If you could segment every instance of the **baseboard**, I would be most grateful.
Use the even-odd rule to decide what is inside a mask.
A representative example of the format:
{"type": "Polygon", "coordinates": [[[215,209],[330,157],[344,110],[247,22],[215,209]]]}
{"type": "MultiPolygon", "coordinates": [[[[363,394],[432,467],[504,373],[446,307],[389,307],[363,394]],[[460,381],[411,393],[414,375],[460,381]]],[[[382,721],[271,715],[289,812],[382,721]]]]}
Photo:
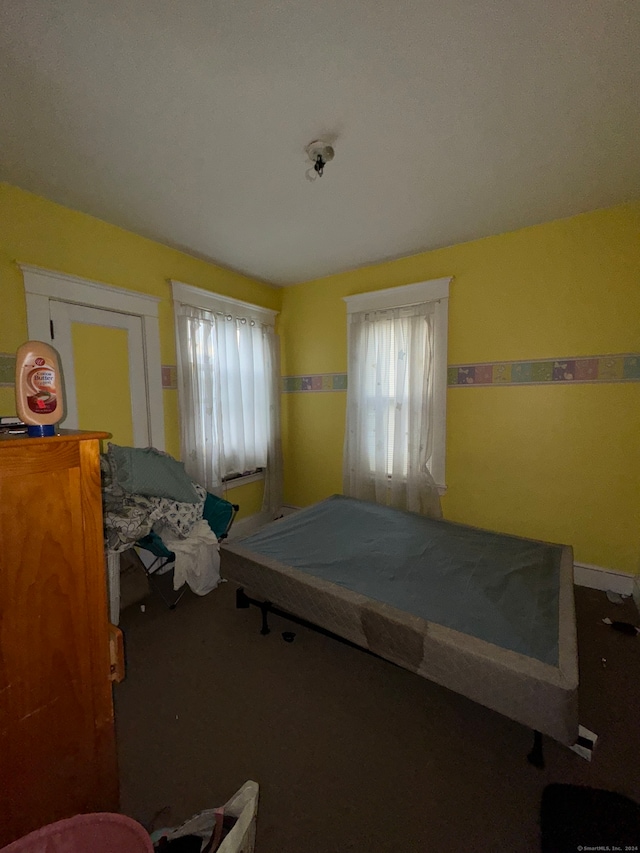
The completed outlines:
{"type": "Polygon", "coordinates": [[[282,504],[282,515],[285,516],[289,515],[301,509],[302,508],[294,505],[282,504]]]}
{"type": "Polygon", "coordinates": [[[235,521],[229,533],[228,537],[230,541],[251,535],[264,525],[273,520],[273,515],[269,512],[259,512],[235,521]]]}
{"type": "Polygon", "coordinates": [[[633,587],[637,587],[637,580],[633,575],[590,564],[574,562],[574,584],[607,592],[614,592],[626,596],[636,595],[640,596],[640,588],[636,594],[633,587]]]}

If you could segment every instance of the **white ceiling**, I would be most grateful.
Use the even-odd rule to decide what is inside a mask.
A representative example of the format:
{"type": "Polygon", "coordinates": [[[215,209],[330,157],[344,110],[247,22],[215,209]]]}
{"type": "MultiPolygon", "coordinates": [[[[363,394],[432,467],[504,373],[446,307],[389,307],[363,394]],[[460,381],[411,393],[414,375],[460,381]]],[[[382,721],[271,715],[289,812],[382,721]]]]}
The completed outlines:
{"type": "Polygon", "coordinates": [[[2,0],[0,7],[0,177],[81,211],[273,283],[286,284],[558,218],[640,197],[640,3],[636,0],[228,0],[2,0]],[[336,156],[321,179],[306,181],[305,145],[319,137],[335,139],[336,156]]]}

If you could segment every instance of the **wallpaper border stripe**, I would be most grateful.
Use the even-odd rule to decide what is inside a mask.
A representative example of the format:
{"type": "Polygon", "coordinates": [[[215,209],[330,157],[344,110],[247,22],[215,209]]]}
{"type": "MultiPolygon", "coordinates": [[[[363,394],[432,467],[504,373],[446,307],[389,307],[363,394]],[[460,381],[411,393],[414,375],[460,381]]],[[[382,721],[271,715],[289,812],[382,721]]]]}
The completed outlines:
{"type": "Polygon", "coordinates": [[[161,365],[162,386],[163,390],[177,390],[177,365],[161,365]]]}
{"type": "Polygon", "coordinates": [[[347,387],[347,373],[308,374],[300,376],[296,375],[282,377],[282,389],[283,393],[313,392],[323,392],[346,391],[347,387]]]}
{"type": "MultiPolygon", "coordinates": [[[[13,387],[15,383],[15,364],[16,358],[15,354],[7,353],[0,353],[0,387],[13,387]]],[[[162,381],[162,386],[163,390],[177,390],[177,365],[161,365],[162,381]]]]}
{"type": "Polygon", "coordinates": [[[13,387],[15,383],[15,368],[16,358],[15,354],[5,353],[0,353],[0,387],[13,387]]]}
{"type": "MultiPolygon", "coordinates": [[[[600,383],[640,382],[640,353],[617,354],[553,359],[536,359],[520,361],[483,362],[448,366],[447,387],[471,387],[600,383]]],[[[326,373],[282,376],[282,393],[323,392],[344,392],[347,388],[347,372],[326,373]]],[[[0,387],[13,387],[15,372],[15,354],[0,352],[0,387]]],[[[177,365],[162,365],[162,386],[164,390],[175,390],[177,386],[177,365]]]]}
{"type": "Polygon", "coordinates": [[[472,364],[452,365],[448,368],[448,387],[455,387],[521,385],[545,385],[599,383],[636,382],[640,381],[640,354],[632,353],[551,359],[537,359],[522,361],[485,362],[472,364]]]}
{"type": "MultiPolygon", "coordinates": [[[[636,353],[618,354],[551,359],[534,359],[523,361],[485,362],[448,366],[447,387],[471,387],[537,385],[556,385],[596,383],[640,382],[640,354],[636,353]]],[[[289,375],[282,377],[282,392],[287,393],[345,391],[347,387],[347,373],[327,373],[321,374],[289,375]]]]}

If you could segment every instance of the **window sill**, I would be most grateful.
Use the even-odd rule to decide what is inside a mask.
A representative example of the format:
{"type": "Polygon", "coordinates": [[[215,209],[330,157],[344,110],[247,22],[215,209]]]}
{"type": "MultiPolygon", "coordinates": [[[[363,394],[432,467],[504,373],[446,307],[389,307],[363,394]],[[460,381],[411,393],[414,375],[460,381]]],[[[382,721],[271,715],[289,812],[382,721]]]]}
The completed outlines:
{"type": "MultiPolygon", "coordinates": [[[[440,483],[436,483],[436,487],[440,496],[441,497],[447,494],[447,486],[440,483]]],[[[374,472],[370,471],[372,481],[374,477],[374,472]]],[[[387,475],[388,479],[391,480],[391,476],[387,475]]],[[[406,483],[407,479],[406,478],[402,481],[406,483]]]]}
{"type": "Polygon", "coordinates": [[[241,476],[223,482],[223,487],[226,492],[239,486],[244,485],[264,479],[265,473],[263,470],[255,473],[241,476]]]}
{"type": "MultiPolygon", "coordinates": [[[[440,484],[436,483],[436,487],[438,491],[440,497],[444,496],[447,492],[448,488],[446,484],[440,484]]],[[[372,481],[373,479],[374,472],[370,472],[372,481]]],[[[387,480],[391,481],[391,477],[389,475],[387,480]]],[[[406,483],[406,478],[402,481],[406,483]]],[[[390,481],[388,485],[390,486],[390,481]]]]}

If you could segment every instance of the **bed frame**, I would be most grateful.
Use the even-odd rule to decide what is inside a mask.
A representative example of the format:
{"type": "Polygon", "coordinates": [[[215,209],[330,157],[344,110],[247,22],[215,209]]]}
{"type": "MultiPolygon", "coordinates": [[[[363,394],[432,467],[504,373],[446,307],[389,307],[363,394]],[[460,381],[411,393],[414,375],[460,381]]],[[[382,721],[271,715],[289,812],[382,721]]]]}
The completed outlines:
{"type": "Polygon", "coordinates": [[[225,542],[221,549],[221,567],[223,576],[240,585],[236,604],[241,608],[254,604],[263,611],[262,633],[269,633],[267,614],[272,611],[309,627],[314,627],[444,686],[525,725],[535,731],[534,746],[528,760],[542,766],[542,733],[570,747],[578,738],[577,690],[578,686],[577,648],[573,588],[573,558],[571,548],[563,546],[560,567],[559,606],[559,663],[555,666],[418,617],[244,548],[241,541],[225,542]],[[255,598],[248,597],[243,588],[251,590],[255,598]]]}

